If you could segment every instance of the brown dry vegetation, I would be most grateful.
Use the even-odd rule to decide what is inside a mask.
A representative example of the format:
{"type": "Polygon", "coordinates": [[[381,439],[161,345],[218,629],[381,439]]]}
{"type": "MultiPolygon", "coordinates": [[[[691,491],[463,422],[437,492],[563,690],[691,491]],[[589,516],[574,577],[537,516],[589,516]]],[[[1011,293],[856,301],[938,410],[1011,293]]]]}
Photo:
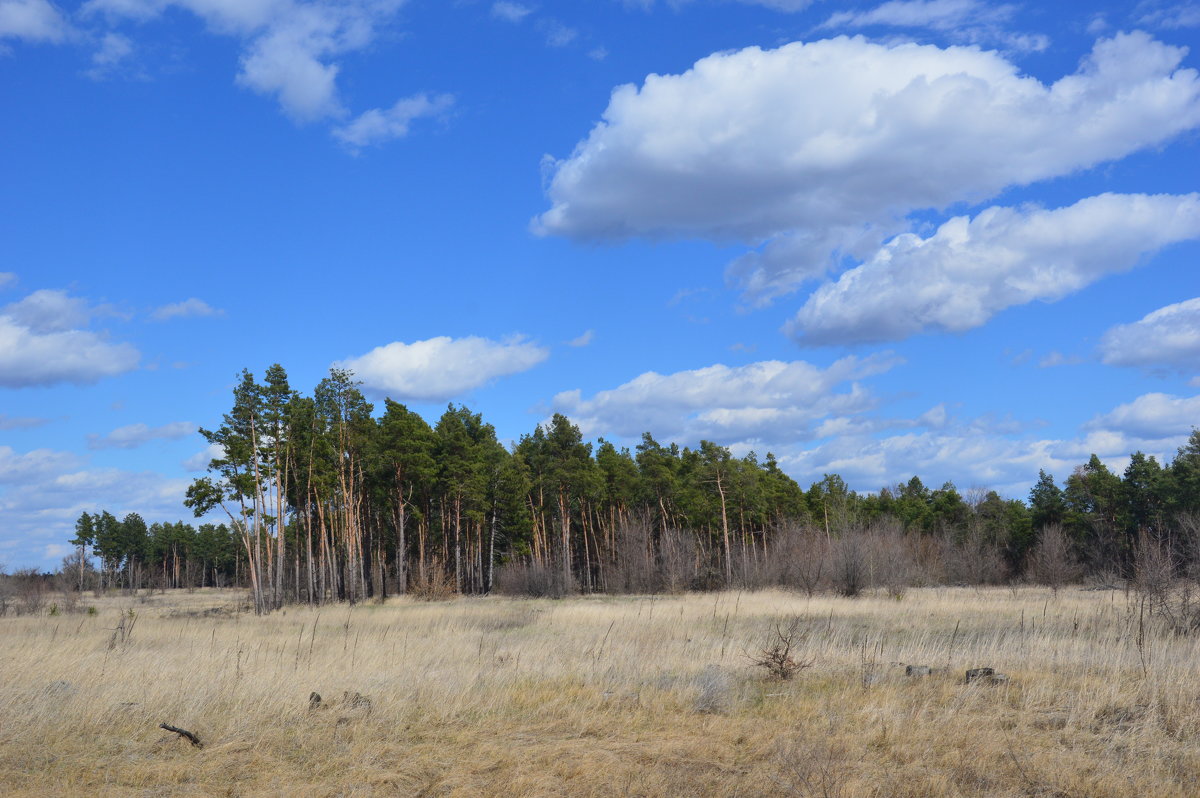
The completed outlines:
{"type": "Polygon", "coordinates": [[[850,599],[771,592],[553,600],[463,599],[438,604],[396,600],[382,606],[295,608],[263,617],[235,612],[238,596],[211,592],[91,601],[98,613],[0,618],[0,792],[7,796],[374,796],[613,796],[1189,796],[1200,782],[1200,661],[1197,636],[1175,636],[1142,615],[1140,601],[1112,590],[913,589],[900,601],[881,595],[850,599]],[[751,660],[798,617],[792,657],[810,664],[789,680],[774,680],[751,660]],[[963,685],[963,670],[986,664],[1011,676],[1004,686],[963,685]],[[903,662],[949,669],[920,680],[906,677],[903,662]],[[162,721],[195,731],[203,749],[157,727],[162,721]],[[123,640],[117,624],[133,610],[137,618],[123,640]],[[323,708],[309,711],[312,690],[324,696],[323,708]]]}

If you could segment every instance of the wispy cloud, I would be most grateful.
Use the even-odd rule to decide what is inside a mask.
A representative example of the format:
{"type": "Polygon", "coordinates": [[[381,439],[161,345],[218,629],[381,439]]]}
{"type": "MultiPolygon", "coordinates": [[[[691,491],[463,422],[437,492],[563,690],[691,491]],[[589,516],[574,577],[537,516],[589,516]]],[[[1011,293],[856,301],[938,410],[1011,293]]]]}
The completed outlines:
{"type": "Polygon", "coordinates": [[[527,5],[515,2],[509,2],[506,0],[499,0],[493,3],[491,10],[492,16],[506,21],[515,23],[520,22],[533,12],[533,8],[527,5]]]}
{"type": "Polygon", "coordinates": [[[20,39],[32,42],[61,42],[70,35],[71,27],[61,12],[47,0],[0,0],[0,40],[7,38],[20,39]]]}
{"type": "Polygon", "coordinates": [[[1049,45],[1049,38],[1040,34],[1026,34],[1009,31],[1006,26],[1015,14],[1016,6],[1009,4],[992,4],[977,0],[892,0],[872,9],[843,11],[832,14],[818,29],[850,29],[872,27],[921,28],[941,32],[954,40],[980,44],[987,43],[1024,51],[1042,51],[1049,45]]]}
{"type": "Polygon", "coordinates": [[[554,19],[543,19],[538,21],[538,28],[544,36],[547,44],[551,47],[558,48],[566,47],[577,39],[579,34],[577,30],[554,19]]]}
{"type": "Polygon", "coordinates": [[[214,308],[204,301],[194,297],[183,301],[162,306],[152,311],[151,318],[156,321],[165,321],[178,318],[196,318],[222,316],[226,313],[220,309],[214,308]]]}
{"type": "Polygon", "coordinates": [[[93,450],[116,449],[133,449],[155,440],[179,440],[197,432],[197,427],[193,422],[180,421],[153,427],[143,423],[138,423],[117,428],[104,435],[88,435],[88,448],[93,450]]]}
{"type": "Polygon", "coordinates": [[[435,95],[419,94],[401,100],[388,109],[373,109],[365,112],[349,123],[334,130],[334,136],[348,147],[355,150],[408,136],[413,121],[423,118],[444,119],[454,104],[454,97],[447,94],[435,95]]]}
{"type": "Polygon", "coordinates": [[[121,66],[129,60],[134,50],[132,41],[129,37],[113,32],[107,32],[101,39],[99,48],[92,55],[92,67],[84,73],[93,80],[105,80],[117,73],[121,66]]]}
{"type": "Polygon", "coordinates": [[[44,425],[50,423],[51,419],[38,417],[15,417],[4,414],[0,414],[0,430],[8,430],[29,429],[39,427],[44,425]]]}
{"type": "MultiPolygon", "coordinates": [[[[88,0],[81,9],[81,17],[88,20],[106,19],[113,23],[130,18],[144,24],[176,9],[192,13],[204,21],[210,34],[234,38],[242,47],[235,84],[275,99],[284,113],[298,123],[330,122],[339,141],[369,139],[371,144],[402,137],[408,130],[402,113],[412,98],[400,100],[392,109],[374,109],[361,114],[348,124],[342,121],[351,115],[338,84],[342,67],[338,57],[367,50],[394,26],[405,0],[238,0],[234,2],[207,0],[88,0]]],[[[92,70],[101,76],[128,55],[135,43],[116,33],[117,38],[104,38],[92,70]]],[[[515,3],[497,3],[499,14],[518,13],[522,7],[515,3]]]]}
{"type": "Polygon", "coordinates": [[[1193,2],[1171,3],[1144,3],[1139,4],[1139,9],[1143,11],[1139,19],[1140,24],[1159,28],[1172,29],[1200,27],[1200,3],[1193,2]]]}
{"type": "Polygon", "coordinates": [[[1062,366],[1077,365],[1083,362],[1083,359],[1077,355],[1067,355],[1057,351],[1052,351],[1041,358],[1038,363],[1038,368],[1050,368],[1062,366]]]}
{"type": "Polygon", "coordinates": [[[586,347],[595,339],[595,330],[589,329],[577,337],[567,342],[567,345],[573,347],[586,347]]]}

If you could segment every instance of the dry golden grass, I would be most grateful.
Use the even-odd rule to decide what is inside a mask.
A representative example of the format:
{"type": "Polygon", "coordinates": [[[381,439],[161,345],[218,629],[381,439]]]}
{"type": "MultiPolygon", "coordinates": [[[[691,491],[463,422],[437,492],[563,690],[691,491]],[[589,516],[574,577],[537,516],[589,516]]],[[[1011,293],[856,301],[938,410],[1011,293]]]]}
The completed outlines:
{"type": "Polygon", "coordinates": [[[211,592],[93,601],[98,613],[0,619],[0,793],[9,796],[568,796],[1114,796],[1194,796],[1200,783],[1200,640],[1167,634],[1139,621],[1138,604],[1119,592],[1028,589],[914,589],[900,602],[881,596],[853,600],[772,592],[550,600],[466,599],[434,604],[397,600],[382,606],[295,608],[266,617],[204,610],[237,607],[239,596],[211,592]],[[751,662],[775,624],[801,617],[797,660],[813,663],[789,681],[772,680],[751,662]],[[1004,686],[964,686],[964,669],[990,665],[1011,676],[1004,686]],[[157,727],[162,721],[193,730],[206,745],[200,749],[157,727]],[[949,669],[926,678],[908,679],[902,662],[949,669]],[[132,609],[137,618],[124,642],[115,630],[132,609]],[[323,708],[309,711],[312,690],[324,696],[323,708]]]}

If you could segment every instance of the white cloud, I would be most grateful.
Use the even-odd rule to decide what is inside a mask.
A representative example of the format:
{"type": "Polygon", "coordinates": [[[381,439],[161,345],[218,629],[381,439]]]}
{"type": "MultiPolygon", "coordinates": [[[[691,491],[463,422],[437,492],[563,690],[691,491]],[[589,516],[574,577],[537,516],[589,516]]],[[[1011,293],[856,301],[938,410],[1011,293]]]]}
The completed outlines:
{"type": "Polygon", "coordinates": [[[931,488],[951,479],[961,490],[971,486],[986,486],[1013,497],[1024,498],[1041,468],[1062,480],[1094,453],[1118,474],[1124,470],[1132,452],[1141,451],[1167,461],[1186,440],[1197,408],[1196,401],[1150,394],[1093,419],[1076,438],[1042,439],[1018,435],[1021,426],[985,418],[959,421],[933,410],[913,422],[866,419],[834,419],[821,430],[830,438],[815,446],[782,446],[774,449],[782,468],[802,482],[819,480],[823,473],[838,473],[856,490],[874,490],[919,475],[931,488]],[[891,427],[913,427],[897,434],[885,434],[891,427]]]}
{"type": "MultiPolygon", "coordinates": [[[[734,0],[742,4],[762,6],[783,12],[798,12],[812,4],[813,0],[734,0]]],[[[655,6],[655,0],[622,0],[623,4],[628,7],[649,10],[655,6]]],[[[687,5],[694,0],[665,0],[666,5],[677,8],[687,5]]]]}
{"type": "Polygon", "coordinates": [[[812,4],[813,0],[738,0],[736,1],[749,5],[761,5],[779,11],[793,13],[803,10],[812,4]]]}
{"type": "Polygon", "coordinates": [[[42,556],[48,559],[61,558],[75,552],[75,548],[66,544],[54,543],[45,545],[42,556]]]}
{"type": "Polygon", "coordinates": [[[872,9],[835,12],[818,29],[862,28],[876,26],[931,29],[947,35],[954,41],[977,44],[995,42],[1009,49],[1025,51],[1042,51],[1050,44],[1047,36],[1015,33],[1004,27],[1014,17],[1016,6],[1009,4],[992,5],[979,0],[892,0],[872,9]]]}
{"type": "Polygon", "coordinates": [[[1115,432],[1149,441],[1172,440],[1190,433],[1192,427],[1200,424],[1200,396],[1190,397],[1181,397],[1160,393],[1148,393],[1093,419],[1085,425],[1085,429],[1115,432]]]}
{"type": "Polygon", "coordinates": [[[38,417],[15,417],[0,413],[0,430],[32,429],[50,423],[50,419],[38,417]]]}
{"type": "Polygon", "coordinates": [[[823,369],[803,361],[764,361],[733,368],[722,364],[667,374],[647,372],[616,388],[602,391],[587,399],[577,390],[563,392],[554,397],[553,409],[568,416],[589,435],[613,435],[633,439],[645,431],[671,439],[681,439],[694,443],[703,438],[727,444],[758,439],[790,441],[814,437],[813,424],[831,416],[856,414],[874,406],[876,400],[857,381],[891,370],[900,360],[886,353],[865,358],[845,357],[823,369]]]}
{"type": "Polygon", "coordinates": [[[16,273],[6,272],[0,272],[0,289],[3,289],[16,282],[17,278],[16,273]]]}
{"type": "Polygon", "coordinates": [[[108,32],[101,39],[100,46],[92,56],[92,67],[85,74],[94,80],[104,80],[111,76],[133,53],[133,41],[126,36],[113,32],[108,32]]]}
{"type": "Polygon", "coordinates": [[[1083,362],[1082,358],[1076,355],[1067,355],[1055,350],[1040,358],[1038,362],[1038,368],[1050,368],[1062,366],[1077,365],[1083,362]]]}
{"type": "Polygon", "coordinates": [[[483,386],[497,378],[523,372],[543,362],[549,355],[548,350],[518,336],[499,341],[474,336],[455,339],[443,336],[411,343],[396,342],[378,347],[363,355],[336,362],[333,366],[351,370],[369,391],[399,399],[422,401],[444,401],[483,386]]]}
{"type": "Polygon", "coordinates": [[[824,473],[837,473],[857,490],[874,490],[919,476],[932,488],[949,479],[962,488],[972,485],[983,485],[1020,494],[1021,484],[1031,481],[1040,468],[1059,473],[1069,470],[1075,461],[1055,455],[1052,450],[1055,442],[1016,440],[993,434],[981,434],[969,426],[960,426],[945,430],[910,431],[878,438],[865,435],[842,435],[810,449],[776,452],[782,467],[802,481],[818,481],[824,473]]]}
{"type": "Polygon", "coordinates": [[[117,375],[136,369],[140,356],[132,345],[109,343],[96,333],[82,330],[39,333],[19,324],[12,318],[0,315],[0,387],[14,388],[51,385],[60,383],[91,384],[103,378],[117,375]]]}
{"type": "Polygon", "coordinates": [[[224,311],[213,307],[202,300],[193,297],[183,301],[162,306],[152,311],[151,318],[156,321],[164,321],[176,318],[209,317],[224,315],[224,311]]]}
{"type": "Polygon", "coordinates": [[[76,327],[86,326],[90,322],[93,312],[86,300],[76,297],[72,297],[60,290],[41,289],[16,302],[11,303],[0,310],[0,314],[35,333],[43,333],[64,331],[76,327]]]}
{"type": "Polygon", "coordinates": [[[971,219],[955,216],[926,239],[910,233],[896,237],[863,264],[815,290],[787,328],[803,344],[815,345],[901,339],[928,330],[959,332],[978,327],[1003,309],[1036,300],[1053,301],[1079,290],[1106,275],[1131,269],[1143,257],[1173,243],[1200,237],[1200,195],[1127,195],[1103,194],[1061,209],[991,207],[971,219]]]}
{"type": "Polygon", "coordinates": [[[58,290],[41,289],[0,309],[0,386],[9,388],[52,385],[59,383],[89,384],[136,368],[140,357],[138,350],[127,344],[111,343],[101,334],[84,329],[96,315],[113,315],[114,311],[106,306],[93,307],[85,300],[58,290]]]}
{"type": "Polygon", "coordinates": [[[225,455],[224,448],[217,444],[209,444],[206,448],[184,460],[181,464],[188,472],[201,472],[206,471],[211,461],[215,459],[223,459],[225,455]]]}
{"type": "Polygon", "coordinates": [[[643,85],[615,88],[602,120],[565,160],[547,162],[550,209],[534,220],[534,231],[586,240],[694,237],[768,244],[766,249],[734,265],[732,275],[754,300],[770,299],[826,271],[837,253],[864,258],[888,235],[904,230],[908,213],[964,201],[979,202],[1006,188],[1067,174],[1153,146],[1200,125],[1200,83],[1195,70],[1178,68],[1186,51],[1137,32],[1100,40],[1076,72],[1048,85],[1024,74],[1001,54],[968,47],[873,43],[859,37],[790,44],[771,51],[754,48],[708,56],[681,75],[648,75],[643,85]]]}
{"type": "Polygon", "coordinates": [[[237,83],[256,92],[275,97],[285,112],[296,121],[305,122],[342,116],[345,111],[337,86],[338,56],[363,49],[375,40],[378,30],[390,23],[405,0],[90,0],[83,6],[83,14],[149,20],[172,8],[187,10],[204,20],[212,32],[237,38],[244,43],[237,83]]]}
{"type": "Polygon", "coordinates": [[[7,446],[0,446],[0,485],[29,485],[45,479],[50,476],[78,466],[79,458],[71,453],[46,449],[38,449],[23,453],[19,453],[7,446]]]}
{"type": "MultiPolygon", "coordinates": [[[[192,513],[181,505],[189,480],[168,478],[154,472],[133,472],[113,468],[81,470],[79,459],[70,453],[41,450],[20,454],[0,446],[0,517],[5,518],[0,530],[0,549],[9,552],[10,564],[21,565],[44,559],[46,545],[61,544],[72,537],[74,523],[81,513],[107,509],[119,518],[130,512],[137,512],[149,521],[188,519],[192,513]]],[[[58,562],[50,561],[44,564],[53,567],[58,562]]]]}
{"type": "Polygon", "coordinates": [[[407,136],[412,122],[423,117],[442,118],[454,104],[453,96],[446,94],[436,95],[419,94],[399,100],[390,109],[370,109],[349,123],[334,130],[334,136],[352,149],[378,144],[407,136]]]}
{"type": "Polygon", "coordinates": [[[869,10],[835,12],[819,28],[862,27],[874,25],[904,27],[924,27],[936,30],[950,30],[981,22],[1004,22],[1012,18],[1015,8],[1009,4],[990,5],[974,0],[892,0],[869,10]]]}
{"type": "Polygon", "coordinates": [[[1200,297],[1156,309],[1137,322],[1113,327],[1104,334],[1099,347],[1103,362],[1110,365],[1139,367],[1151,370],[1165,368],[1193,371],[1200,370],[1200,297]]]}
{"type": "Polygon", "coordinates": [[[494,17],[510,22],[520,22],[534,10],[529,6],[514,2],[508,2],[505,0],[499,0],[493,3],[491,12],[494,17]]]}
{"type": "Polygon", "coordinates": [[[594,339],[595,335],[595,330],[589,329],[577,337],[567,342],[567,345],[573,347],[584,347],[589,345],[594,339]]]}
{"type": "Polygon", "coordinates": [[[539,20],[538,28],[544,36],[548,45],[555,48],[565,47],[573,42],[578,36],[578,31],[558,21],[550,19],[539,20]]]}
{"type": "Polygon", "coordinates": [[[191,422],[180,421],[154,427],[141,423],[125,426],[115,429],[103,436],[93,434],[88,436],[88,448],[93,450],[112,449],[134,449],[154,440],[177,440],[192,435],[197,431],[197,426],[191,422]]]}
{"type": "Polygon", "coordinates": [[[59,42],[66,38],[70,31],[70,27],[63,15],[47,0],[0,0],[0,38],[14,38],[37,42],[59,42]]]}
{"type": "MultiPolygon", "coordinates": [[[[1141,24],[1170,29],[1200,27],[1200,4],[1192,2],[1169,4],[1149,11],[1140,18],[1141,24]]],[[[1148,4],[1142,4],[1143,8],[1148,4]]]]}

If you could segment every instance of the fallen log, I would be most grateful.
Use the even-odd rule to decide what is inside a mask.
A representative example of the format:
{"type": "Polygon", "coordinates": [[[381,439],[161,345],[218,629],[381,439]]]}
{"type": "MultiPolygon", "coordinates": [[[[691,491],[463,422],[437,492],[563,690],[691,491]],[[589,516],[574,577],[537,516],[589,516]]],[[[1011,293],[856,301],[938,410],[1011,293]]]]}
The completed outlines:
{"type": "Polygon", "coordinates": [[[179,735],[188,740],[195,747],[204,747],[197,735],[187,730],[170,725],[166,723],[161,723],[160,728],[179,735]]]}

